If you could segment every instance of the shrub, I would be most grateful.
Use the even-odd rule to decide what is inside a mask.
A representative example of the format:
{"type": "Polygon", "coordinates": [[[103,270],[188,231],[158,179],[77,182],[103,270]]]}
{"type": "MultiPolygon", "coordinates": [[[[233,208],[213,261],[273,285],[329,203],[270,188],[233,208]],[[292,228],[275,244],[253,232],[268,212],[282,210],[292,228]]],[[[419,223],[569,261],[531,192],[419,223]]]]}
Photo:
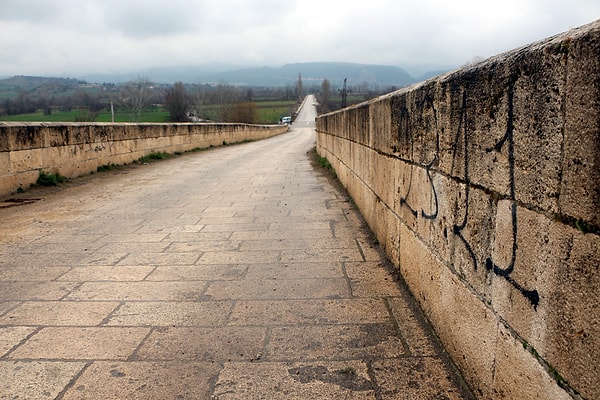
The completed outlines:
{"type": "Polygon", "coordinates": [[[36,182],[38,185],[45,186],[55,186],[62,182],[66,181],[66,177],[63,176],[57,173],[55,174],[51,173],[47,173],[40,169],[38,178],[36,182]]]}

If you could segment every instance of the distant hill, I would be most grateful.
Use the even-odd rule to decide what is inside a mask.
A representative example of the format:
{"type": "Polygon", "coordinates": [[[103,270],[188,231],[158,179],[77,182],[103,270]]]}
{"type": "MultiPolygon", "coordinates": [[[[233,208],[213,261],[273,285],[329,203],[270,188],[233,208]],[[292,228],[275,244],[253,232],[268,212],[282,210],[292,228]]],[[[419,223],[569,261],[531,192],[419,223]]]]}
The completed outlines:
{"type": "Polygon", "coordinates": [[[142,77],[157,83],[172,83],[178,81],[203,84],[222,83],[238,86],[257,86],[274,87],[289,86],[294,87],[300,74],[305,88],[320,86],[324,79],[330,80],[332,89],[336,90],[341,87],[346,77],[349,88],[367,85],[369,89],[399,88],[418,82],[401,67],[363,64],[330,62],[316,62],[314,63],[299,63],[289,64],[279,67],[237,68],[229,66],[220,66],[198,67],[188,66],[165,68],[152,68],[133,74],[99,74],[82,76],[78,79],[18,76],[0,80],[0,98],[16,98],[18,92],[23,91],[35,97],[58,95],[65,95],[88,86],[88,82],[97,83],[120,83],[135,80],[142,77]]]}
{"type": "Polygon", "coordinates": [[[0,99],[9,99],[16,98],[19,92],[24,92],[33,97],[39,97],[67,95],[82,87],[86,82],[81,80],[69,78],[41,77],[18,75],[10,78],[0,79],[0,99]]]}
{"type": "Polygon", "coordinates": [[[347,77],[349,86],[357,86],[365,83],[372,87],[389,87],[393,86],[400,87],[407,86],[417,81],[401,67],[347,63],[320,62],[318,63],[301,63],[287,64],[281,67],[273,67],[251,68],[222,72],[214,75],[213,79],[218,82],[222,81],[237,85],[278,86],[294,86],[300,73],[304,85],[309,86],[313,84],[320,85],[324,79],[328,79],[333,86],[340,86],[347,77]]]}
{"type": "Polygon", "coordinates": [[[147,69],[134,74],[102,74],[88,75],[81,77],[90,82],[109,82],[116,83],[134,80],[138,77],[145,77],[157,83],[172,83],[178,81],[186,83],[224,83],[240,86],[294,86],[300,73],[305,86],[315,84],[320,85],[324,79],[328,79],[333,86],[340,86],[343,82],[344,78],[348,78],[348,85],[357,86],[366,83],[373,87],[401,87],[409,85],[417,81],[401,67],[363,64],[328,62],[316,62],[314,63],[299,63],[289,64],[279,67],[236,68],[231,66],[189,66],[147,69]]]}

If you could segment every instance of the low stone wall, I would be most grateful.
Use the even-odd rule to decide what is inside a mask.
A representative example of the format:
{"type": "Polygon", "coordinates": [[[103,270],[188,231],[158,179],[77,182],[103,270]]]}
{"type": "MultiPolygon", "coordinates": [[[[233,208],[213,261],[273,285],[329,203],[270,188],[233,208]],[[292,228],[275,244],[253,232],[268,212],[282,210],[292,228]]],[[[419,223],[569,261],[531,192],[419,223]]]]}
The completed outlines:
{"type": "Polygon", "coordinates": [[[600,212],[600,21],[518,49],[339,112],[322,115],[317,120],[317,151],[329,160],[388,255],[406,281],[445,346],[477,396],[482,399],[600,399],[600,212]]]}
{"type": "Polygon", "coordinates": [[[7,123],[0,123],[0,194],[10,193],[20,187],[25,188],[37,180],[40,170],[51,173],[58,173],[67,177],[73,177],[96,171],[99,166],[130,163],[153,152],[164,152],[171,153],[188,151],[194,149],[265,138],[286,132],[288,127],[284,125],[210,124],[178,123],[30,123],[7,123]]]}

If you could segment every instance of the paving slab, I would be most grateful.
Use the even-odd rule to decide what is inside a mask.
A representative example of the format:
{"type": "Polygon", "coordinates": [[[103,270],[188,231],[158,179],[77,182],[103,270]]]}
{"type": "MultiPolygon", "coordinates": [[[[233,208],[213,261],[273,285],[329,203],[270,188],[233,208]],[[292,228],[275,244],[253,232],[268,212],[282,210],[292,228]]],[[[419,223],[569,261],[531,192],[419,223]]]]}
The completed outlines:
{"type": "Polygon", "coordinates": [[[0,360],[0,374],[2,378],[0,381],[0,394],[2,399],[54,399],[60,396],[65,387],[76,377],[85,366],[84,362],[67,362],[59,361],[55,362],[45,361],[6,361],[0,360]]]}
{"type": "Polygon", "coordinates": [[[87,368],[78,378],[74,384],[69,385],[65,393],[58,398],[68,400],[102,399],[109,400],[132,399],[149,399],[153,400],[174,399],[210,399],[212,391],[212,382],[220,369],[219,365],[212,363],[171,361],[167,362],[140,362],[96,361],[87,368]]]}
{"type": "Polygon", "coordinates": [[[29,191],[18,195],[35,199],[18,207],[0,208],[0,398],[49,399],[424,399],[472,399],[470,394],[409,293],[376,244],[352,202],[331,176],[315,162],[314,110],[310,107],[302,111],[287,134],[261,141],[221,147],[144,165],[134,165],[72,181],[58,189],[29,191]]]}

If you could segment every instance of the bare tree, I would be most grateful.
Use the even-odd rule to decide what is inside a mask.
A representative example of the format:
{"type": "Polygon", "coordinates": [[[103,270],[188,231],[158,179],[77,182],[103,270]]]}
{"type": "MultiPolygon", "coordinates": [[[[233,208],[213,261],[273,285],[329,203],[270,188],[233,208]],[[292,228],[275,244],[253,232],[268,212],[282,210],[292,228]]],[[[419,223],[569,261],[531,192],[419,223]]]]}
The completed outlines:
{"type": "Polygon", "coordinates": [[[330,82],[326,79],[324,79],[321,85],[320,98],[319,102],[321,107],[321,111],[323,112],[327,112],[330,110],[329,105],[329,103],[331,95],[331,86],[330,82]]]}
{"type": "Polygon", "coordinates": [[[137,80],[129,82],[123,86],[119,94],[119,102],[122,107],[125,108],[130,115],[131,121],[139,121],[143,108],[149,105],[149,101],[152,96],[152,84],[148,78],[138,77],[137,80]]]}
{"type": "Polygon", "coordinates": [[[240,97],[240,93],[238,89],[233,86],[226,84],[219,84],[215,92],[215,103],[217,106],[217,118],[221,121],[226,121],[230,120],[232,113],[233,105],[239,101],[240,97]]]}
{"type": "Polygon", "coordinates": [[[249,124],[256,123],[258,113],[258,109],[256,103],[251,101],[244,102],[239,102],[234,104],[232,108],[230,118],[229,117],[230,122],[247,123],[249,124]]]}
{"type": "Polygon", "coordinates": [[[165,107],[169,112],[171,121],[176,122],[187,122],[188,118],[187,113],[190,107],[191,103],[190,97],[187,93],[185,86],[182,82],[178,82],[172,87],[167,90],[165,98],[165,107]]]}
{"type": "Polygon", "coordinates": [[[302,78],[300,73],[299,72],[298,77],[296,84],[296,95],[298,99],[298,100],[302,100],[304,97],[304,92],[302,78]]]}

